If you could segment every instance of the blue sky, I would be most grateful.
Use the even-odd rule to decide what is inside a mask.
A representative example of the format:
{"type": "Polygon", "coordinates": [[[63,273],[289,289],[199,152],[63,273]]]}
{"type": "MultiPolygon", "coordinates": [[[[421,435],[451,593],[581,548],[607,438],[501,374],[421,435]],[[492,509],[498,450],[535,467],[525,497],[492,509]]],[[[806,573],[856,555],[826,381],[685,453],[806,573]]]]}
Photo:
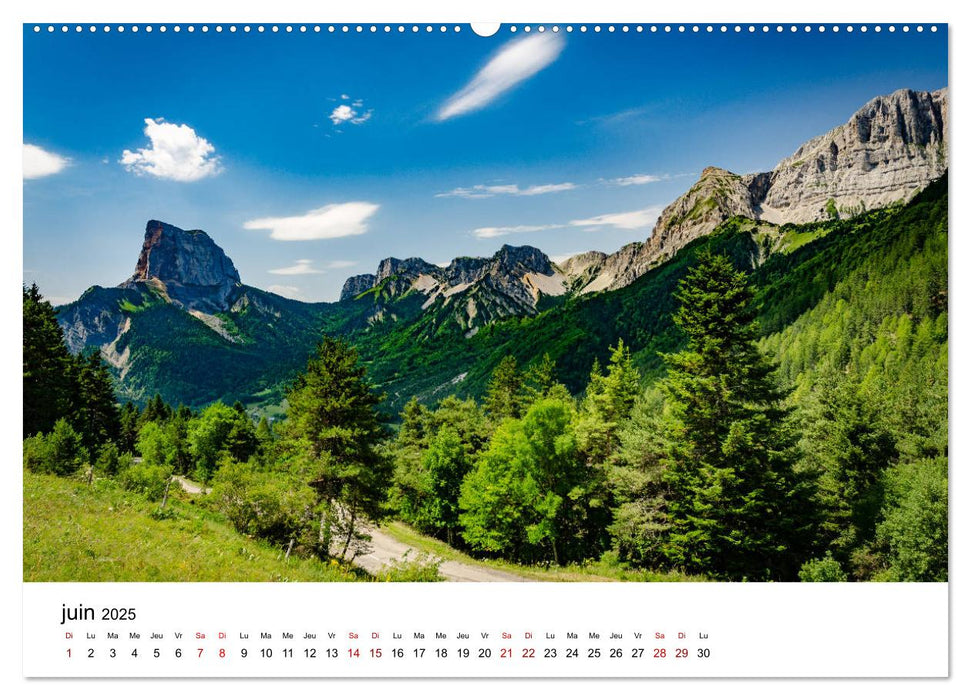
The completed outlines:
{"type": "Polygon", "coordinates": [[[689,187],[705,165],[716,165],[740,173],[768,170],[805,140],[844,122],[869,98],[901,88],[934,89],[947,85],[947,32],[717,33],[510,32],[507,26],[490,39],[476,36],[465,26],[461,32],[296,33],[188,32],[35,33],[24,27],[24,276],[58,304],[75,298],[90,285],[113,286],[132,274],[148,218],[207,231],[235,262],[245,283],[311,301],[335,301],[346,276],[374,271],[380,258],[418,256],[438,264],[460,255],[489,255],[504,243],[535,245],[554,258],[593,249],[611,252],[625,243],[647,238],[660,209],[689,187]]]}

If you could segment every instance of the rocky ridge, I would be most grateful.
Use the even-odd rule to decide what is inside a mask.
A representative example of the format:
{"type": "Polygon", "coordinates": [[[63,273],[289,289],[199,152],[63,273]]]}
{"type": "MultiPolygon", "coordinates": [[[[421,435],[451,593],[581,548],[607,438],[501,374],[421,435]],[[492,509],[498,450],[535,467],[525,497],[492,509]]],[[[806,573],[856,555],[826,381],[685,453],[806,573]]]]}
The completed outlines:
{"type": "Polygon", "coordinates": [[[420,258],[388,258],[380,262],[375,274],[353,276],[346,281],[341,296],[341,302],[364,297],[371,290],[375,308],[370,318],[378,320],[388,319],[387,304],[413,292],[423,295],[422,310],[441,309],[468,333],[473,334],[482,326],[498,318],[513,315],[534,315],[542,296],[561,296],[569,290],[570,280],[543,252],[534,247],[505,245],[490,258],[458,257],[445,267],[431,264],[420,258]]]}
{"type": "MultiPolygon", "coordinates": [[[[868,101],[844,124],[806,142],[769,172],[739,175],[717,167],[704,168],[697,183],[663,210],[650,236],[643,244],[631,244],[601,260],[589,259],[583,275],[592,281],[578,290],[582,293],[621,288],[672,256],[686,244],[709,233],[730,217],[741,216],[777,224],[814,222],[837,216],[845,216],[907,200],[939,177],[947,170],[948,94],[946,88],[931,92],[904,89],[868,101]]],[[[568,262],[572,270],[578,263],[568,262]]]]}

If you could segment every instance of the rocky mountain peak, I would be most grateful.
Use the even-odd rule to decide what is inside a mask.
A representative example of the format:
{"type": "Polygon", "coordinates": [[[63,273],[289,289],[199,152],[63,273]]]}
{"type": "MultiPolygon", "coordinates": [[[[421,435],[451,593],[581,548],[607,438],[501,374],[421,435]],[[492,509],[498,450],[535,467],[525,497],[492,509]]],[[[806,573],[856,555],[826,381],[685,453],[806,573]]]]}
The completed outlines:
{"type": "Polygon", "coordinates": [[[437,274],[441,272],[440,268],[427,262],[421,258],[413,257],[402,260],[391,257],[380,261],[377,271],[375,284],[379,284],[386,279],[393,276],[400,276],[413,280],[422,274],[437,274]]]}
{"type": "Polygon", "coordinates": [[[133,275],[120,286],[124,288],[131,288],[144,283],[165,295],[172,302],[187,309],[209,312],[228,309],[235,291],[241,284],[240,276],[232,261],[225,253],[203,230],[184,230],[161,221],[151,220],[147,223],[143,244],[133,275]]]}
{"type": "Polygon", "coordinates": [[[537,248],[530,246],[512,246],[507,244],[502,246],[493,257],[497,270],[511,274],[521,274],[531,272],[544,275],[550,275],[554,274],[553,266],[547,255],[537,248]]]}

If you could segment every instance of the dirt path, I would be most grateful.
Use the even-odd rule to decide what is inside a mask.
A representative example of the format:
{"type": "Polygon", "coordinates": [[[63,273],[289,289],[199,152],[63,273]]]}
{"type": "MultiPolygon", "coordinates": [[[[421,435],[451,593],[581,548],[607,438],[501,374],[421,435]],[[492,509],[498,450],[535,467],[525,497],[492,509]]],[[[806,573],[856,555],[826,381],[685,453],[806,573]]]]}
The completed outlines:
{"type": "Polygon", "coordinates": [[[191,481],[185,477],[180,475],[176,475],[172,478],[179,483],[181,487],[186,493],[193,494],[205,494],[209,493],[211,489],[191,481]]]}
{"type": "MultiPolygon", "coordinates": [[[[368,529],[371,538],[372,552],[356,557],[354,563],[373,574],[379,573],[380,569],[396,560],[400,561],[410,549],[409,560],[413,560],[419,550],[403,543],[378,528],[368,529]]],[[[439,572],[447,581],[468,582],[523,582],[533,580],[518,575],[482,566],[471,565],[450,560],[443,560],[439,566],[439,572]]]]}
{"type": "MultiPolygon", "coordinates": [[[[379,528],[371,528],[367,530],[371,537],[372,552],[356,557],[353,563],[373,574],[378,574],[382,568],[402,559],[408,552],[408,557],[411,561],[421,551],[399,541],[379,528]]],[[[466,582],[523,582],[533,580],[524,577],[483,566],[477,566],[444,559],[439,566],[439,572],[447,581],[466,582]]],[[[174,479],[187,494],[207,494],[210,489],[179,475],[175,475],[174,479]]]]}

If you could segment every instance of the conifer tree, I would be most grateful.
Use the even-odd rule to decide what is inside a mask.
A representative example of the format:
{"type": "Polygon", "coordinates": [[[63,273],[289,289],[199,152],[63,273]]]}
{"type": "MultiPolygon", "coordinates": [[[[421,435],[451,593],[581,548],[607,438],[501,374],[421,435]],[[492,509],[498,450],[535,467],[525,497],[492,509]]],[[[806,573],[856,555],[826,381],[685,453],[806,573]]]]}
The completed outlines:
{"type": "Polygon", "coordinates": [[[121,451],[124,452],[134,453],[136,449],[136,445],[138,438],[138,429],[140,422],[140,413],[138,407],[129,401],[124,404],[121,408],[119,417],[120,425],[120,432],[118,444],[121,451]]]}
{"type": "Polygon", "coordinates": [[[84,446],[93,454],[97,451],[99,446],[119,439],[121,430],[120,419],[109,372],[98,352],[93,352],[89,355],[73,358],[72,367],[75,383],[74,407],[71,421],[82,436],[84,446]]]}
{"type": "Polygon", "coordinates": [[[540,399],[548,397],[551,391],[557,384],[555,376],[556,367],[555,363],[550,357],[548,353],[544,353],[540,361],[529,367],[523,375],[523,386],[525,402],[528,406],[540,399]]]}
{"type": "Polygon", "coordinates": [[[172,414],[172,409],[163,399],[159,393],[156,393],[147,403],[141,414],[140,419],[141,424],[149,422],[163,422],[168,421],[172,414]]]}
{"type": "Polygon", "coordinates": [[[356,351],[344,341],[325,337],[317,347],[304,372],[296,380],[287,395],[289,406],[286,434],[287,449],[306,464],[308,480],[317,493],[321,518],[317,545],[325,554],[333,547],[344,557],[361,538],[359,528],[363,520],[381,518],[390,478],[390,462],[377,450],[384,433],[376,408],[381,399],[370,387],[356,351]]]}
{"type": "Polygon", "coordinates": [[[37,284],[23,288],[23,437],[50,431],[58,419],[66,415],[69,410],[73,387],[69,370],[71,358],[63,342],[63,336],[51,304],[42,298],[37,284]]]}
{"type": "Polygon", "coordinates": [[[507,418],[518,418],[522,415],[523,403],[523,378],[517,369],[516,359],[511,355],[506,355],[497,366],[493,373],[488,386],[485,401],[486,411],[493,420],[497,422],[507,418]]]}
{"type": "Polygon", "coordinates": [[[667,429],[670,446],[665,477],[671,492],[666,552],[671,564],[686,571],[734,579],[795,579],[800,565],[811,551],[815,518],[811,480],[793,469],[795,441],[782,402],[784,396],[772,382],[773,366],[756,347],[757,329],[754,319],[753,294],[744,273],[737,272],[727,258],[704,252],[679,286],[680,307],[673,319],[687,337],[686,350],[665,356],[670,371],[663,385],[671,408],[667,429]]]}
{"type": "Polygon", "coordinates": [[[582,450],[591,464],[603,464],[619,446],[619,428],[629,417],[640,389],[640,373],[633,365],[629,350],[621,338],[615,347],[611,347],[611,355],[605,375],[600,369],[599,361],[594,363],[578,425],[578,432],[582,450]]]}

